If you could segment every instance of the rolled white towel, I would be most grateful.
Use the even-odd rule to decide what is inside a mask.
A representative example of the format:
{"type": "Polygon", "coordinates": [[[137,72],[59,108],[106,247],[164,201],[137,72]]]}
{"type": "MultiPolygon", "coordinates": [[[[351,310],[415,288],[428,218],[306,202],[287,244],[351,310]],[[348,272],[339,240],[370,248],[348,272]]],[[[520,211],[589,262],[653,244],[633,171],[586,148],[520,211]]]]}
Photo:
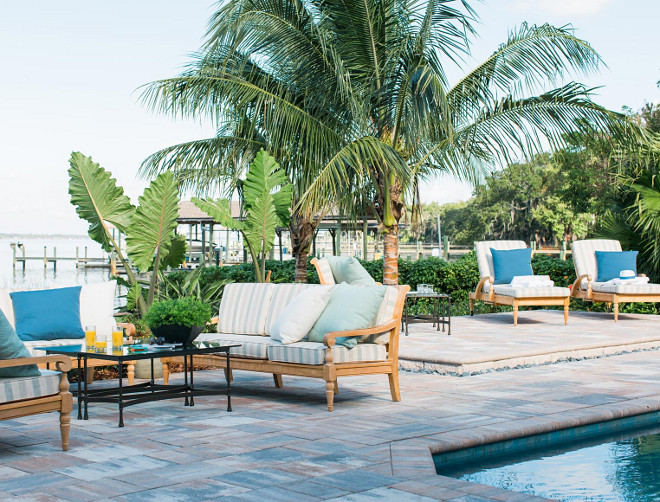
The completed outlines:
{"type": "Polygon", "coordinates": [[[649,277],[633,277],[635,278],[627,279],[615,278],[605,282],[605,284],[612,285],[643,285],[649,283],[649,277]]]}
{"type": "Polygon", "coordinates": [[[554,283],[548,275],[528,275],[526,276],[515,276],[512,280],[511,287],[530,288],[534,288],[553,287],[554,283]]]}

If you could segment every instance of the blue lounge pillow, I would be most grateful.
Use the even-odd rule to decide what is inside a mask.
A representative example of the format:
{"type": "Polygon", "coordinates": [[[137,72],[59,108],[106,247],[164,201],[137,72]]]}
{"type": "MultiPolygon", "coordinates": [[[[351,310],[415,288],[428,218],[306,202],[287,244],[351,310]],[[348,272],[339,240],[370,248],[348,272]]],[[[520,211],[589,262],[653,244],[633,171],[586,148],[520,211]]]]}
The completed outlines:
{"type": "Polygon", "coordinates": [[[16,331],[20,339],[25,341],[42,340],[53,340],[67,338],[84,338],[84,332],[81,325],[80,312],[80,296],[81,286],[73,287],[31,291],[16,292],[10,293],[14,309],[16,324],[16,331]]]}
{"type": "Polygon", "coordinates": [[[637,271],[636,262],[638,251],[595,251],[598,275],[596,282],[605,282],[615,278],[619,278],[622,270],[632,270],[636,276],[637,271]]]}
{"type": "Polygon", "coordinates": [[[345,282],[349,284],[369,286],[376,285],[376,282],[368,272],[355,257],[348,257],[326,256],[336,282],[337,283],[345,282]]]}
{"type": "Polygon", "coordinates": [[[508,250],[498,250],[491,247],[491,252],[493,260],[494,276],[494,284],[510,284],[515,276],[522,276],[533,275],[531,264],[531,248],[524,248],[508,250]]]}
{"type": "MultiPolygon", "coordinates": [[[[386,286],[375,286],[369,287],[353,285],[343,283],[336,286],[326,307],[308,335],[308,340],[312,342],[322,342],[325,333],[336,331],[364,329],[372,326],[386,292],[386,286]]],[[[341,337],[336,339],[336,344],[352,348],[358,343],[358,339],[354,337],[341,337]]]]}
{"type": "MultiPolygon", "coordinates": [[[[30,357],[30,353],[20,339],[2,311],[0,309],[0,359],[10,359],[26,357],[30,357]]],[[[36,364],[29,365],[0,368],[0,378],[25,377],[40,376],[40,372],[36,364]]]]}

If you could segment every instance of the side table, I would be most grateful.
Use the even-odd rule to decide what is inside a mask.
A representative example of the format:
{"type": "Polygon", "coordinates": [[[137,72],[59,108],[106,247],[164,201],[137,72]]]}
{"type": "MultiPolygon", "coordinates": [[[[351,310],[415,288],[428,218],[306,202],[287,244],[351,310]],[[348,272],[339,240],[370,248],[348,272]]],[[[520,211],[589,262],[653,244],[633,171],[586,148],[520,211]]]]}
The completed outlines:
{"type": "Polygon", "coordinates": [[[415,323],[432,323],[439,332],[442,325],[442,332],[445,332],[445,326],[447,326],[447,335],[451,335],[451,296],[447,294],[432,292],[423,292],[411,291],[407,293],[402,319],[403,328],[407,337],[408,335],[408,325],[415,323]],[[425,314],[411,315],[410,310],[411,304],[422,298],[430,299],[432,303],[431,315],[425,314]]]}

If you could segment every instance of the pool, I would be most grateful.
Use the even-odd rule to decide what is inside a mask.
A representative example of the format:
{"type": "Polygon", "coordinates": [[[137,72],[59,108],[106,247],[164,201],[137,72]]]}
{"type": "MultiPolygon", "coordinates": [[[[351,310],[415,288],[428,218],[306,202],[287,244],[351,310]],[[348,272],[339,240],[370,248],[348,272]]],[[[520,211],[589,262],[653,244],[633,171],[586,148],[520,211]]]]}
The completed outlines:
{"type": "Polygon", "coordinates": [[[636,502],[660,500],[660,417],[657,412],[644,415],[487,445],[434,456],[437,473],[472,482],[564,501],[625,501],[636,502]]]}

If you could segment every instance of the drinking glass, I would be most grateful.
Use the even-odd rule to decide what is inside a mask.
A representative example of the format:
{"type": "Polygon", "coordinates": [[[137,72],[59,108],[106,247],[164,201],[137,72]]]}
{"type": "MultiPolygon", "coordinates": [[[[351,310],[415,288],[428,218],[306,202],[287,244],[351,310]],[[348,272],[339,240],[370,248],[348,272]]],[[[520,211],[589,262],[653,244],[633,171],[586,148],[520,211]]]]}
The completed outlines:
{"type": "Polygon", "coordinates": [[[86,325],[85,328],[85,339],[86,347],[88,351],[94,351],[96,334],[96,325],[86,325]]]}
{"type": "Polygon", "coordinates": [[[112,350],[115,351],[123,349],[123,334],[124,336],[123,328],[116,326],[112,327],[112,350]]]}
{"type": "Polygon", "coordinates": [[[107,350],[107,338],[105,334],[98,333],[96,334],[95,343],[95,348],[97,353],[105,353],[107,350]]]}

